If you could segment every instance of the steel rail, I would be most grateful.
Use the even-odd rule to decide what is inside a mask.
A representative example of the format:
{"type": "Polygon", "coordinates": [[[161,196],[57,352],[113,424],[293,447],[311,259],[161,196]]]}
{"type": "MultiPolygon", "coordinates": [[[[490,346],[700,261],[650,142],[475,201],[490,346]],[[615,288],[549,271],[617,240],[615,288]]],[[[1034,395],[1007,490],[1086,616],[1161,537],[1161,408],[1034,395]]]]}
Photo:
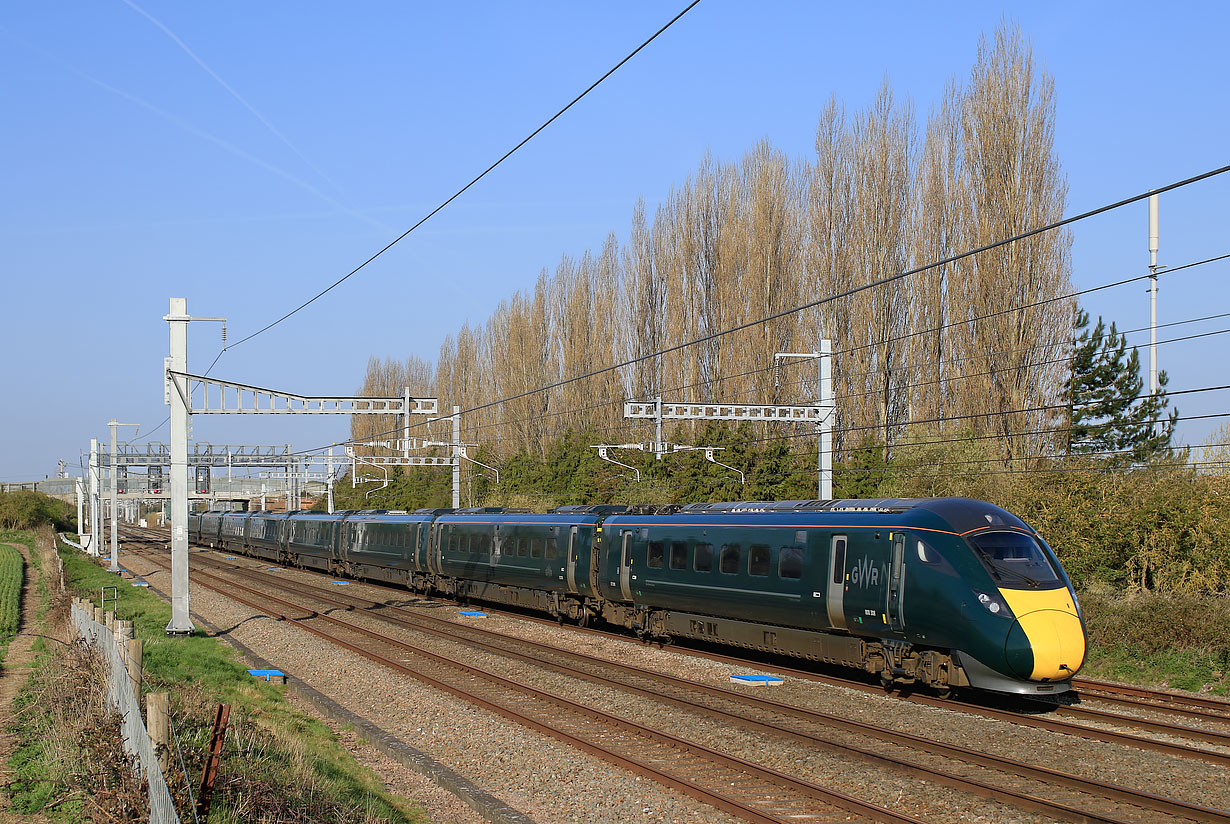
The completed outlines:
{"type": "Polygon", "coordinates": [[[1208,697],[1185,695],[1171,691],[1138,687],[1091,679],[1073,679],[1072,684],[1078,695],[1099,701],[1183,715],[1218,722],[1230,722],[1230,701],[1208,697]]]}
{"type": "MultiPolygon", "coordinates": [[[[889,693],[899,700],[922,705],[949,709],[958,708],[962,711],[1014,724],[1111,743],[1194,758],[1230,768],[1230,754],[1155,739],[1111,730],[1105,730],[1074,722],[999,709],[966,699],[939,699],[921,693],[889,693]]],[[[1229,736],[1189,727],[1148,721],[1133,716],[1063,707],[1059,705],[1039,701],[1031,702],[1050,710],[1069,709],[1069,715],[1127,727],[1135,726],[1175,737],[1196,737],[1211,743],[1222,744],[1229,736]],[[1208,741],[1203,736],[1215,737],[1218,741],[1208,741]]],[[[830,675],[774,663],[769,665],[779,672],[806,680],[838,686],[876,694],[885,694],[882,686],[869,684],[854,678],[830,675]]],[[[739,665],[758,663],[750,659],[679,646],[675,650],[683,654],[739,665]]],[[[570,627],[574,631],[629,641],[625,634],[591,627],[570,627]]],[[[555,620],[489,607],[494,612],[555,626],[555,620]]]]}
{"type": "MultiPolygon", "coordinates": [[[[788,787],[801,796],[889,824],[924,824],[921,820],[753,763],[516,682],[395,639],[209,573],[198,571],[195,580],[225,597],[235,600],[278,620],[282,620],[398,672],[404,673],[456,696],[630,770],[646,776],[733,815],[761,824],[794,824],[801,816],[796,812],[782,817],[764,813],[730,796],[595,743],[582,736],[541,721],[437,677],[340,638],[306,622],[318,619],[387,645],[411,653],[532,700],[544,702],[596,722],[726,767],[733,772],[754,776],[777,791],[788,787]],[[234,593],[236,587],[264,599],[307,614],[296,617],[234,593]],[[202,577],[220,582],[217,586],[201,582],[202,577]]],[[[724,786],[740,786],[727,775],[720,783],[724,786]]]]}
{"type": "Polygon", "coordinates": [[[997,801],[1077,822],[1122,822],[1118,819],[939,770],[848,744],[833,743],[810,733],[789,729],[739,713],[715,708],[696,701],[662,693],[661,684],[678,687],[683,693],[699,693],[829,728],[835,728],[908,749],[917,750],[1048,784],[1054,783],[1095,796],[1170,815],[1213,824],[1230,824],[1230,812],[1224,811],[1026,763],[875,726],[748,695],[732,690],[565,650],[481,628],[467,626],[359,596],[347,595],[308,583],[287,580],[236,565],[228,566],[212,559],[214,566],[337,606],[362,610],[366,615],[398,627],[431,634],[505,656],[513,656],[534,665],[673,704],[724,721],[733,720],[763,732],[865,760],[997,801]],[[655,685],[646,687],[544,660],[543,653],[653,681],[655,685]],[[499,643],[525,646],[535,652],[520,652],[499,643]],[[484,637],[498,639],[496,644],[479,640],[484,637]]]}

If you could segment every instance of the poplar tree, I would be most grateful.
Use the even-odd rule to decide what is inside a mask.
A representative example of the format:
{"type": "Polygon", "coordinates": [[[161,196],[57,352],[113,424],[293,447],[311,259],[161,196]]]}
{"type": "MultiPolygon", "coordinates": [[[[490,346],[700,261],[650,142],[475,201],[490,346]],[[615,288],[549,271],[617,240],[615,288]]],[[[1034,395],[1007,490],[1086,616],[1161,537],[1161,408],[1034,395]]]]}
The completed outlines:
{"type": "Polygon", "coordinates": [[[1157,395],[1142,395],[1143,388],[1137,347],[1127,348],[1126,335],[1119,333],[1114,323],[1107,329],[1101,316],[1091,330],[1089,313],[1078,307],[1075,324],[1080,333],[1076,339],[1071,370],[1066,387],[1070,413],[1068,444],[1070,454],[1118,453],[1112,457],[1134,462],[1144,461],[1169,450],[1178,413],[1175,409],[1163,420],[1168,403],[1164,390],[1169,378],[1163,369],[1158,376],[1159,391],[1157,395]]]}

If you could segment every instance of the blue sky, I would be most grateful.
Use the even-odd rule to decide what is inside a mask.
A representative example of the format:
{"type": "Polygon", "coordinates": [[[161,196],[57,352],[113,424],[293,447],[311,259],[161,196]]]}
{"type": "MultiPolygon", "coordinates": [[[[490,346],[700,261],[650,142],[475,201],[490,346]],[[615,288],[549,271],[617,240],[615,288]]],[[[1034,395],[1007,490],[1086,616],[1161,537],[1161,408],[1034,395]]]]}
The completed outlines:
{"type": "MultiPolygon", "coordinates": [[[[0,146],[5,162],[0,264],[6,297],[0,480],[27,480],[54,473],[58,457],[75,466],[90,437],[104,437],[108,418],[141,423],[143,436],[164,418],[161,377],[168,296],[186,296],[191,314],[228,316],[232,342],[265,325],[363,261],[497,158],[686,5],[648,2],[494,4],[224,2],[189,4],[146,0],[49,3],[13,0],[0,20],[0,146]]],[[[1229,61],[1223,35],[1230,15],[1223,4],[900,4],[745,3],[707,0],[478,186],[327,298],[218,361],[215,376],[311,394],[353,393],[369,355],[434,358],[442,339],[465,321],[482,322],[502,297],[532,285],[540,269],[626,233],[635,200],[643,196],[650,208],[693,171],[706,151],[732,161],[764,137],[796,158],[810,157],[818,112],[832,94],[854,110],[868,104],[885,77],[923,119],[950,79],[967,77],[981,36],[1006,18],[1018,21],[1058,87],[1056,150],[1069,180],[1070,214],[1230,163],[1229,61]]],[[[1230,174],[1163,197],[1160,262],[1175,265],[1229,252],[1230,174]]],[[[1079,289],[1143,272],[1148,262],[1144,203],[1075,226],[1074,281],[1079,289]]],[[[198,418],[194,436],[217,443],[291,443],[302,449],[345,437],[345,420],[198,418]]],[[[1158,322],[1230,312],[1229,261],[1163,278],[1158,322]]],[[[1229,334],[1159,348],[1174,390],[1230,383],[1229,334]]],[[[1128,329],[1148,325],[1148,297],[1138,284],[1090,296],[1085,305],[1128,329]]],[[[203,370],[219,349],[217,326],[201,324],[190,333],[190,367],[203,370]]],[[[1230,412],[1230,391],[1176,398],[1184,415],[1230,412]]],[[[1217,420],[1182,424],[1179,441],[1200,442],[1217,420]]],[[[1179,328],[1186,334],[1230,328],[1224,318],[1179,328]]]]}

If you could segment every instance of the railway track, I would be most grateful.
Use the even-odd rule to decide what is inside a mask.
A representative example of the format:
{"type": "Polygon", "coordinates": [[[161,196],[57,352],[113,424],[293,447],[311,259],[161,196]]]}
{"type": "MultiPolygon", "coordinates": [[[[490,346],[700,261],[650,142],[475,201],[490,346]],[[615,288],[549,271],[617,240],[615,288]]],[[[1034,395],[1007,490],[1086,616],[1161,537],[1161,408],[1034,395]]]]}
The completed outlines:
{"type": "Polygon", "coordinates": [[[271,617],[286,622],[396,672],[407,675],[502,716],[750,822],[765,824],[832,821],[834,814],[853,814],[864,820],[900,824],[927,824],[922,820],[721,752],[684,738],[652,728],[512,680],[299,604],[198,569],[195,582],[271,617]]]}
{"type": "MultiPolygon", "coordinates": [[[[1230,823],[1230,814],[1150,793],[1070,775],[1058,771],[751,696],[737,691],[664,675],[437,618],[357,596],[339,594],[337,590],[294,581],[211,559],[210,564],[232,579],[238,577],[255,584],[251,587],[236,583],[256,599],[269,585],[333,609],[356,611],[389,625],[462,643],[467,650],[479,649],[658,701],[765,735],[831,752],[1061,820],[1104,823],[1150,820],[1159,815],[1194,821],[1230,823]]],[[[300,603],[293,606],[319,616],[319,610],[300,603]]]]}
{"type": "Polygon", "coordinates": [[[1080,698],[1128,708],[1156,711],[1209,722],[1230,724],[1230,701],[1210,697],[1196,696],[1119,684],[1091,679],[1073,679],[1074,690],[1080,698]]]}
{"type": "MultiPolygon", "coordinates": [[[[897,699],[920,705],[952,709],[1014,724],[1149,750],[1195,758],[1230,767],[1230,753],[1190,746],[1175,742],[1198,741],[1230,750],[1230,702],[1138,687],[1126,687],[1085,679],[1076,681],[1078,697],[1127,708],[1135,712],[1152,712],[1193,718],[1223,729],[1210,729],[1086,707],[1065,705],[1043,700],[1019,699],[1019,706],[1030,711],[1018,711],[990,705],[977,698],[938,698],[922,693],[893,693],[897,699]],[[1173,739],[1161,740],[1121,731],[1125,729],[1145,731],[1173,739]]],[[[806,680],[839,686],[879,695],[885,694],[881,685],[845,675],[833,675],[793,666],[779,659],[771,662],[681,646],[676,646],[679,653],[741,666],[753,663],[770,666],[778,673],[806,680]]],[[[488,610],[543,624],[556,625],[552,619],[486,606],[488,610]]],[[[577,632],[630,641],[625,634],[592,627],[571,627],[577,632]]],[[[139,531],[148,536],[165,541],[168,535],[162,531],[149,529],[139,531]]]]}

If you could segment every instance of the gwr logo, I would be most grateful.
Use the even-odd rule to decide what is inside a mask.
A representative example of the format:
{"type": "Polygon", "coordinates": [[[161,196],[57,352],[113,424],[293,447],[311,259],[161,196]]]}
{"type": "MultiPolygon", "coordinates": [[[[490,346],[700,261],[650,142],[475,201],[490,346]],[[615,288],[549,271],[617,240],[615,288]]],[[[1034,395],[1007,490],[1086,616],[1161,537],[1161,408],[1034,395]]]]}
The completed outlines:
{"type": "Polygon", "coordinates": [[[863,556],[851,570],[850,575],[850,579],[851,583],[861,588],[865,588],[869,586],[878,586],[879,578],[879,566],[874,564],[867,556],[863,556]]]}

